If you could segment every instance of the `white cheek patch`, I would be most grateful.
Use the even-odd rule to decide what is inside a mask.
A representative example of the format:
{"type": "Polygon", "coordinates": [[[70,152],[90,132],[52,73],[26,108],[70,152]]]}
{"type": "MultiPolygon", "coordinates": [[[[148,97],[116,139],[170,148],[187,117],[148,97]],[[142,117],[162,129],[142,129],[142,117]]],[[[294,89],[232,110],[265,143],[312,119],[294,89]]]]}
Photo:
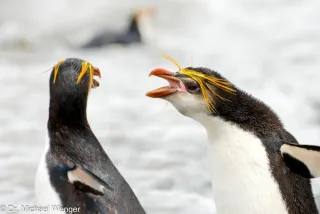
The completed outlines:
{"type": "Polygon", "coordinates": [[[173,95],[166,97],[166,101],[167,100],[182,114],[189,117],[193,118],[193,116],[198,114],[200,113],[204,113],[208,111],[205,103],[201,96],[191,94],[187,92],[182,92],[184,93],[177,93],[173,95]]]}

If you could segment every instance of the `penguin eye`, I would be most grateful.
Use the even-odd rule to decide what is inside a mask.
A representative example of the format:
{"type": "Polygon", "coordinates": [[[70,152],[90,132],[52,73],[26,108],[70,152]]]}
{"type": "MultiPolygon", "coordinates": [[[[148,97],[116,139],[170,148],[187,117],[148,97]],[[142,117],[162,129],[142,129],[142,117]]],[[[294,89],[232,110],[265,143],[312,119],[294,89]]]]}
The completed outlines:
{"type": "Polygon", "coordinates": [[[185,85],[186,89],[191,93],[196,93],[198,92],[200,88],[197,82],[186,82],[185,85]]]}

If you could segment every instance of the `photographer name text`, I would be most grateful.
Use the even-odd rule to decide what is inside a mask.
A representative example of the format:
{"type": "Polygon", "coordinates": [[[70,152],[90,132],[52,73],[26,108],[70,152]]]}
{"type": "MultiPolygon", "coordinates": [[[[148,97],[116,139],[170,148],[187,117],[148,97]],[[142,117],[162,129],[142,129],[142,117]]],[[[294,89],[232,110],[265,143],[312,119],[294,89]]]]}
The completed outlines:
{"type": "Polygon", "coordinates": [[[15,212],[58,212],[62,212],[70,214],[77,213],[79,213],[80,209],[80,207],[64,207],[60,205],[48,205],[44,206],[30,205],[15,205],[9,204],[7,205],[0,205],[0,212],[8,212],[6,213],[15,212]]]}

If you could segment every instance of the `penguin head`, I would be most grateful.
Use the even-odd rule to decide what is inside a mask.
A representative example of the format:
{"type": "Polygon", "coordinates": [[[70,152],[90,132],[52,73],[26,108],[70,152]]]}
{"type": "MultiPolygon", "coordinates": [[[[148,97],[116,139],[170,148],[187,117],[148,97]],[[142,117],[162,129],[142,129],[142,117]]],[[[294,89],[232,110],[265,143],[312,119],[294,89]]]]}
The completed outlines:
{"type": "Polygon", "coordinates": [[[86,98],[91,88],[95,88],[99,86],[99,82],[92,77],[96,76],[101,77],[100,72],[98,68],[94,67],[88,62],[80,59],[74,58],[69,58],[65,60],[62,60],[53,67],[50,77],[50,97],[53,99],[62,99],[63,97],[86,98]]]}
{"type": "Polygon", "coordinates": [[[236,92],[236,88],[217,72],[207,68],[199,67],[187,67],[185,68],[179,68],[179,71],[174,73],[164,69],[160,68],[153,70],[150,75],[157,76],[167,80],[169,82],[169,86],[156,89],[147,93],[146,95],[153,98],[161,98],[168,101],[181,113],[186,116],[194,118],[203,114],[212,115],[218,115],[221,108],[227,108],[226,104],[230,101],[236,92]]]}
{"type": "Polygon", "coordinates": [[[99,83],[92,78],[95,76],[100,76],[100,72],[98,68],[93,67],[89,62],[80,59],[70,58],[65,60],[62,60],[54,66],[51,73],[49,85],[50,89],[49,119],[48,126],[52,130],[59,130],[59,126],[63,124],[69,127],[76,127],[84,125],[85,127],[89,127],[87,122],[86,113],[88,95],[91,89],[99,86],[99,83]]]}
{"type": "Polygon", "coordinates": [[[150,17],[151,19],[154,15],[156,10],[154,7],[150,7],[146,8],[142,8],[134,11],[133,15],[132,13],[131,21],[132,23],[135,22],[137,26],[141,22],[145,22],[146,20],[150,21],[150,17]]]}
{"type": "Polygon", "coordinates": [[[131,34],[139,35],[140,41],[147,43],[152,41],[154,36],[153,35],[153,23],[152,23],[154,16],[155,12],[155,8],[154,7],[150,7],[148,8],[144,8],[137,10],[131,15],[131,19],[128,30],[128,33],[131,34]]]}

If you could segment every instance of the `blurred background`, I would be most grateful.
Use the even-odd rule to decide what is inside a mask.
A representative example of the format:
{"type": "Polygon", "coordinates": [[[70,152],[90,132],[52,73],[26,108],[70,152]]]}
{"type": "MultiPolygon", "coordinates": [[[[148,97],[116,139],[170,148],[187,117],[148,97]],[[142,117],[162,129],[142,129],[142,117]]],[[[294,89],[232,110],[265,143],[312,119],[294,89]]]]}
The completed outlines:
{"type": "MultiPolygon", "coordinates": [[[[84,58],[101,69],[102,77],[99,88],[90,94],[88,110],[88,118],[94,132],[108,154],[135,192],[148,213],[189,214],[211,214],[215,213],[206,153],[206,134],[201,125],[181,115],[170,105],[161,100],[146,98],[145,92],[167,83],[158,78],[148,78],[148,74],[153,68],[164,67],[175,71],[176,67],[159,56],[162,51],[169,54],[183,66],[190,66],[193,58],[195,66],[205,66],[220,72],[233,83],[269,104],[280,116],[288,130],[303,144],[320,144],[320,2],[315,0],[261,0],[225,0],[221,1],[203,0],[112,0],[87,1],[45,0],[0,0],[0,105],[0,204],[34,204],[34,179],[36,170],[44,145],[49,99],[48,88],[49,72],[44,72],[60,60],[70,57],[84,58]],[[153,13],[138,19],[142,41],[127,45],[115,44],[103,45],[93,48],[82,48],[98,35],[110,34],[116,37],[123,33],[128,38],[126,33],[132,14],[142,8],[153,8],[153,13]]],[[[313,186],[317,196],[320,191],[320,183],[316,179],[313,186]]],[[[108,42],[115,40],[103,39],[108,42]]],[[[129,41],[134,41],[130,35],[129,41]]]]}

